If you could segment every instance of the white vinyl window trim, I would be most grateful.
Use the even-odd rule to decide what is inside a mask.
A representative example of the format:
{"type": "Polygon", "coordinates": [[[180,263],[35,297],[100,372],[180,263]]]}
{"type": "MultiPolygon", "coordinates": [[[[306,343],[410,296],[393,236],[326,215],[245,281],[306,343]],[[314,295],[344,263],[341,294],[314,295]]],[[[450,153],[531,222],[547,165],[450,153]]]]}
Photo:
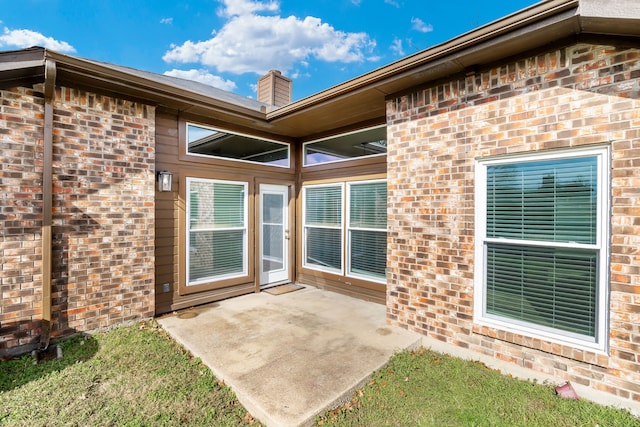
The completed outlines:
{"type": "Polygon", "coordinates": [[[386,180],[378,180],[356,181],[347,183],[346,235],[347,255],[346,276],[370,281],[383,284],[387,284],[386,275],[386,261],[387,215],[386,180]],[[354,208],[352,204],[352,193],[354,187],[374,186],[378,184],[384,184],[384,197],[377,201],[372,199],[367,200],[370,216],[363,222],[366,224],[357,224],[352,215],[354,208]],[[364,268],[358,268],[361,262],[356,260],[358,251],[368,251],[372,250],[376,253],[367,254],[369,259],[364,261],[364,268]],[[363,241],[360,248],[356,248],[357,235],[364,237],[369,237],[369,242],[363,241]],[[384,266],[375,265],[374,256],[379,256],[385,259],[384,266]],[[379,270],[377,275],[371,270],[379,270]],[[383,248],[376,246],[381,243],[383,248]],[[370,261],[374,261],[373,265],[370,261]]]}
{"type": "Polygon", "coordinates": [[[305,185],[302,189],[303,202],[302,206],[303,250],[302,264],[305,268],[337,274],[343,274],[344,264],[343,250],[344,246],[343,232],[344,216],[344,183],[333,183],[330,184],[305,185]],[[308,208],[310,193],[320,194],[326,190],[332,192],[339,197],[337,201],[339,212],[336,216],[329,211],[321,212],[318,210],[328,205],[325,203],[312,211],[308,208]],[[339,248],[324,248],[318,245],[319,239],[323,235],[329,239],[338,236],[339,248]],[[315,221],[310,217],[316,217],[315,221]],[[321,221],[320,217],[326,218],[321,221]]]}
{"type": "Polygon", "coordinates": [[[608,282],[609,266],[610,168],[610,153],[607,147],[579,148],[519,156],[512,156],[477,160],[475,166],[475,249],[474,322],[480,325],[532,337],[581,349],[604,353],[608,350],[608,282]],[[595,205],[596,218],[595,223],[597,228],[592,242],[578,243],[574,241],[553,241],[496,237],[487,237],[487,171],[493,166],[503,166],[523,164],[530,162],[560,161],[591,158],[596,160],[597,168],[595,176],[597,190],[595,205]],[[589,336],[534,323],[488,313],[487,306],[487,270],[488,250],[490,246],[501,247],[524,248],[523,252],[530,249],[534,251],[582,251],[595,253],[596,271],[595,275],[596,285],[594,314],[595,322],[594,333],[589,336]]]}
{"type": "MultiPolygon", "coordinates": [[[[218,180],[190,177],[186,177],[186,192],[187,196],[186,207],[186,286],[192,286],[245,276],[248,274],[248,182],[218,180]],[[212,220],[207,226],[192,227],[192,218],[194,207],[193,199],[198,193],[193,187],[199,184],[214,186],[218,184],[235,187],[243,193],[243,199],[240,207],[243,211],[238,217],[235,225],[217,224],[212,220]],[[190,241],[193,235],[200,233],[208,233],[212,235],[210,239],[214,240],[213,233],[230,233],[236,234],[233,239],[237,254],[227,253],[227,255],[237,255],[241,257],[238,264],[237,256],[233,256],[236,265],[228,269],[222,268],[223,272],[218,274],[198,274],[196,278],[192,271],[192,264],[198,255],[199,248],[190,241]]],[[[216,206],[208,206],[209,209],[216,209],[216,206]]],[[[211,258],[210,262],[216,262],[211,258]]]]}

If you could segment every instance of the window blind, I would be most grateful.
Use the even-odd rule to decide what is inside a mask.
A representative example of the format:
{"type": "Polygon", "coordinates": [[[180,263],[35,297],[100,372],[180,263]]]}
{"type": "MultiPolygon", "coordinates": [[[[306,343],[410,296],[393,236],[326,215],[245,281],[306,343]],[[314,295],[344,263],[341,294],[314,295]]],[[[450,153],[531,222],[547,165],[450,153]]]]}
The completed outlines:
{"type": "Polygon", "coordinates": [[[305,264],[331,270],[342,270],[342,185],[330,185],[332,186],[305,187],[305,212],[304,220],[305,228],[304,232],[305,246],[305,264]]]}
{"type": "Polygon", "coordinates": [[[596,156],[590,156],[492,165],[487,167],[486,237],[494,240],[485,243],[486,286],[485,307],[487,315],[495,315],[559,331],[595,337],[597,329],[598,263],[599,249],[593,246],[597,243],[597,183],[598,165],[596,156]],[[531,241],[537,244],[528,245],[522,241],[531,241]]]}
{"type": "Polygon", "coordinates": [[[386,278],[387,226],[387,187],[385,181],[354,183],[349,185],[349,273],[367,276],[377,279],[382,279],[386,278]]]}
{"type": "Polygon", "coordinates": [[[597,161],[595,157],[578,158],[508,164],[489,167],[487,171],[487,237],[592,244],[596,242],[597,228],[596,199],[597,161]]]}
{"type": "Polygon", "coordinates": [[[226,183],[209,180],[197,179],[188,179],[188,186],[189,199],[188,204],[189,231],[188,246],[188,284],[192,285],[206,281],[213,281],[246,274],[246,238],[247,234],[246,213],[246,183],[226,183]]]}
{"type": "Polygon", "coordinates": [[[487,313],[574,333],[594,337],[596,332],[597,275],[597,251],[591,250],[527,247],[492,243],[487,245],[487,276],[486,309],[487,313]]]}

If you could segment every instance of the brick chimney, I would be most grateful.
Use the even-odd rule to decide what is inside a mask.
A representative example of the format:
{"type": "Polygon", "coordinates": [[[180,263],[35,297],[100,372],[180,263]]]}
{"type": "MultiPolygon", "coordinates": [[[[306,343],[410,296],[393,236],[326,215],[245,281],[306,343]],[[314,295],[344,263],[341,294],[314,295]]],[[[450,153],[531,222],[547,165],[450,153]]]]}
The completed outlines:
{"type": "Polygon", "coordinates": [[[292,81],[288,78],[282,75],[280,71],[272,70],[258,80],[258,101],[266,103],[273,106],[280,107],[291,103],[292,93],[292,81]]]}

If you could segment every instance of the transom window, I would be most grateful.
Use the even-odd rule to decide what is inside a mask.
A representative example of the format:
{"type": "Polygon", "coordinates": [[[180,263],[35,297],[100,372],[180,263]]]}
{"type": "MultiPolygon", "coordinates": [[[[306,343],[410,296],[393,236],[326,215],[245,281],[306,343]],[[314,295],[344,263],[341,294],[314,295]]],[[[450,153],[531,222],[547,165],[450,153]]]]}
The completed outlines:
{"type": "Polygon", "coordinates": [[[605,149],[590,149],[515,158],[479,161],[476,166],[476,274],[477,278],[476,319],[488,325],[584,347],[604,350],[606,334],[606,308],[607,291],[609,152],[605,149]]]}
{"type": "Polygon", "coordinates": [[[329,272],[386,284],[387,222],[387,195],[386,180],[370,181],[309,185],[303,187],[303,265],[307,268],[329,272]]]}
{"type": "Polygon", "coordinates": [[[387,143],[386,126],[376,127],[313,141],[308,142],[303,145],[303,166],[309,166],[357,158],[374,156],[385,155],[387,151],[387,143]]]}
{"type": "Polygon", "coordinates": [[[205,126],[187,123],[187,152],[191,154],[269,165],[283,167],[289,167],[290,163],[289,146],[288,144],[228,132],[205,126]]]}

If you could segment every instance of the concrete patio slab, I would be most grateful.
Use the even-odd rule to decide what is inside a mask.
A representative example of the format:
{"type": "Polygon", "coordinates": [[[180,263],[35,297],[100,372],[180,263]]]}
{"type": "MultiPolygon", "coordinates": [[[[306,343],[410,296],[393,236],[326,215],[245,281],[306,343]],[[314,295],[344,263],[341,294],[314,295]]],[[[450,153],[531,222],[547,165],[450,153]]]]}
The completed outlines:
{"type": "Polygon", "coordinates": [[[365,384],[373,372],[384,366],[393,354],[404,349],[417,348],[422,341],[419,335],[386,325],[384,306],[307,286],[295,292],[275,296],[266,293],[252,294],[178,312],[158,319],[163,328],[209,367],[217,378],[223,381],[233,389],[239,400],[253,416],[268,426],[301,426],[313,424],[315,416],[348,401],[355,390],[365,384]]]}

